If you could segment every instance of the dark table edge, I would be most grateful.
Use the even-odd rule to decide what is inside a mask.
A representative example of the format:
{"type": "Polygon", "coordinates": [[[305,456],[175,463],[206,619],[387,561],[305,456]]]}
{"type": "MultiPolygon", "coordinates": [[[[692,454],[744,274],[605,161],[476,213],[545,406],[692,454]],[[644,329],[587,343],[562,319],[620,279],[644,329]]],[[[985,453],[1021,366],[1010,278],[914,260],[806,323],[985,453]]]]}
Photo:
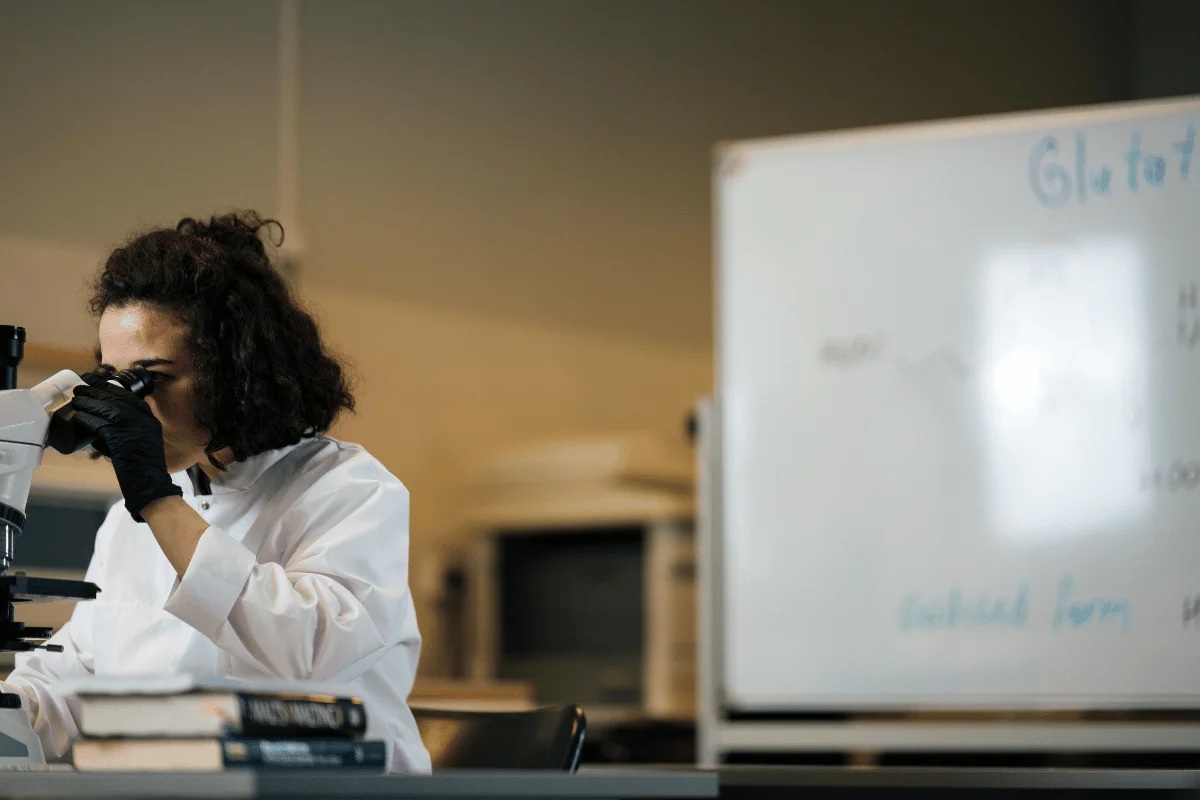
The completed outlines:
{"type": "Polygon", "coordinates": [[[1074,789],[1165,790],[1200,789],[1200,770],[1080,769],[1045,768],[941,768],[907,767],[857,768],[821,767],[723,766],[718,769],[721,787],[809,787],[998,789],[1074,789]]]}
{"type": "Polygon", "coordinates": [[[596,773],[573,775],[563,773],[442,771],[432,775],[391,776],[326,773],[301,774],[282,771],[258,773],[258,795],[264,797],[309,795],[327,793],[331,796],[386,796],[402,784],[405,795],[419,793],[425,796],[510,796],[520,793],[538,797],[605,798],[688,798],[717,797],[719,790],[718,776],[712,772],[693,770],[674,770],[612,774],[596,773]]]}
{"type": "Polygon", "coordinates": [[[231,771],[223,773],[141,773],[0,771],[0,797],[80,797],[84,796],[277,798],[288,797],[509,797],[594,799],[603,798],[717,798],[720,789],[791,788],[1058,790],[1109,790],[1200,791],[1200,770],[965,768],[887,767],[882,768],[723,766],[715,770],[689,769],[587,769],[580,775],[538,772],[439,772],[433,775],[385,775],[340,771],[231,771]]]}
{"type": "Polygon", "coordinates": [[[642,798],[714,798],[718,796],[718,776],[712,772],[681,770],[576,775],[548,772],[441,772],[431,775],[386,775],[354,771],[233,770],[219,773],[140,772],[0,771],[0,797],[80,797],[265,798],[304,797],[308,798],[391,797],[551,798],[577,800],[614,800],[642,798]]]}
{"type": "Polygon", "coordinates": [[[95,796],[100,797],[147,797],[156,796],[178,798],[253,798],[255,794],[255,775],[248,771],[232,771],[216,773],[188,772],[154,773],[136,773],[136,779],[131,778],[131,773],[110,772],[38,771],[0,771],[0,798],[16,797],[25,798],[41,797],[54,798],[95,796]],[[154,791],[149,788],[131,792],[129,786],[131,779],[141,782],[149,780],[164,788],[154,791]]]}

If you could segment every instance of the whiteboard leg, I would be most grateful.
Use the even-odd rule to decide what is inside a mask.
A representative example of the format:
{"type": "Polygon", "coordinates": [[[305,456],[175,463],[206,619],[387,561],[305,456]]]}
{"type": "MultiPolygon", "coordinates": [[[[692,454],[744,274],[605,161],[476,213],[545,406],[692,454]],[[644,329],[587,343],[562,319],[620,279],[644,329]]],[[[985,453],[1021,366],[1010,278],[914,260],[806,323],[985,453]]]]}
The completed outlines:
{"type": "Polygon", "coordinates": [[[718,599],[716,589],[717,572],[716,533],[718,523],[715,486],[718,474],[716,456],[719,450],[714,403],[711,398],[704,398],[697,405],[697,624],[697,762],[700,767],[715,767],[719,761],[720,706],[718,669],[720,644],[718,599]]]}

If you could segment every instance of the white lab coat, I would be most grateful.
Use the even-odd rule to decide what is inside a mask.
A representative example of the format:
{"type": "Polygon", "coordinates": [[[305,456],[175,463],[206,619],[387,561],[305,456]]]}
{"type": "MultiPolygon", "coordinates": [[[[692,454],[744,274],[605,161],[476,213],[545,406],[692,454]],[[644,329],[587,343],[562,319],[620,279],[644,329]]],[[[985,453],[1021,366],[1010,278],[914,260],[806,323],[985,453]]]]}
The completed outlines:
{"type": "Polygon", "coordinates": [[[212,480],[211,495],[196,497],[186,472],[173,475],[188,504],[210,523],[183,578],[179,580],[147,525],[134,522],[121,503],[113,506],[99,531],[87,578],[102,589],[97,600],[78,603],[71,619],[50,641],[63,647],[63,653],[38,652],[21,656],[6,689],[20,692],[48,758],[61,757],[78,734],[76,702],[53,689],[54,680],[74,676],[187,672],[195,674],[339,683],[353,686],[366,703],[369,736],[390,742],[390,770],[427,773],[431,764],[406,701],[414,680],[421,640],[408,584],[409,496],[404,486],[360,446],[321,436],[237,462],[212,480]]]}

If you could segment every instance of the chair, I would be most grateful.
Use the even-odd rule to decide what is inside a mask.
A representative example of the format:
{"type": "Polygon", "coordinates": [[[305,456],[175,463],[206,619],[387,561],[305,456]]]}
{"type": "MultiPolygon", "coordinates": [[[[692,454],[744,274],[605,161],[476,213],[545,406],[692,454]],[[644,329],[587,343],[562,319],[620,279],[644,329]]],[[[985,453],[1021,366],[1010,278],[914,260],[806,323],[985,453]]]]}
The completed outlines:
{"type": "Polygon", "coordinates": [[[434,770],[453,769],[543,770],[575,772],[579,764],[586,728],[586,717],[582,708],[575,706],[554,706],[516,712],[460,711],[416,707],[412,708],[423,742],[430,754],[434,770]]]}

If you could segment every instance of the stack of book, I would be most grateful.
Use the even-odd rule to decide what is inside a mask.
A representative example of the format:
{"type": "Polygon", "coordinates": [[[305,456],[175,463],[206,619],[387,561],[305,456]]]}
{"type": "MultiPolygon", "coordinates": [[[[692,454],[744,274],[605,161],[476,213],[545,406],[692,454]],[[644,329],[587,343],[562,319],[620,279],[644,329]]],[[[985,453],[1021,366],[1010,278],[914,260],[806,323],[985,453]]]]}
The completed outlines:
{"type": "Polygon", "coordinates": [[[364,740],[367,713],[360,699],[349,695],[310,693],[285,685],[244,685],[221,679],[188,681],[95,682],[78,686],[80,732],[84,737],[74,743],[73,762],[78,770],[161,771],[217,771],[233,767],[274,768],[354,768],[381,771],[387,766],[385,742],[364,740]]]}

